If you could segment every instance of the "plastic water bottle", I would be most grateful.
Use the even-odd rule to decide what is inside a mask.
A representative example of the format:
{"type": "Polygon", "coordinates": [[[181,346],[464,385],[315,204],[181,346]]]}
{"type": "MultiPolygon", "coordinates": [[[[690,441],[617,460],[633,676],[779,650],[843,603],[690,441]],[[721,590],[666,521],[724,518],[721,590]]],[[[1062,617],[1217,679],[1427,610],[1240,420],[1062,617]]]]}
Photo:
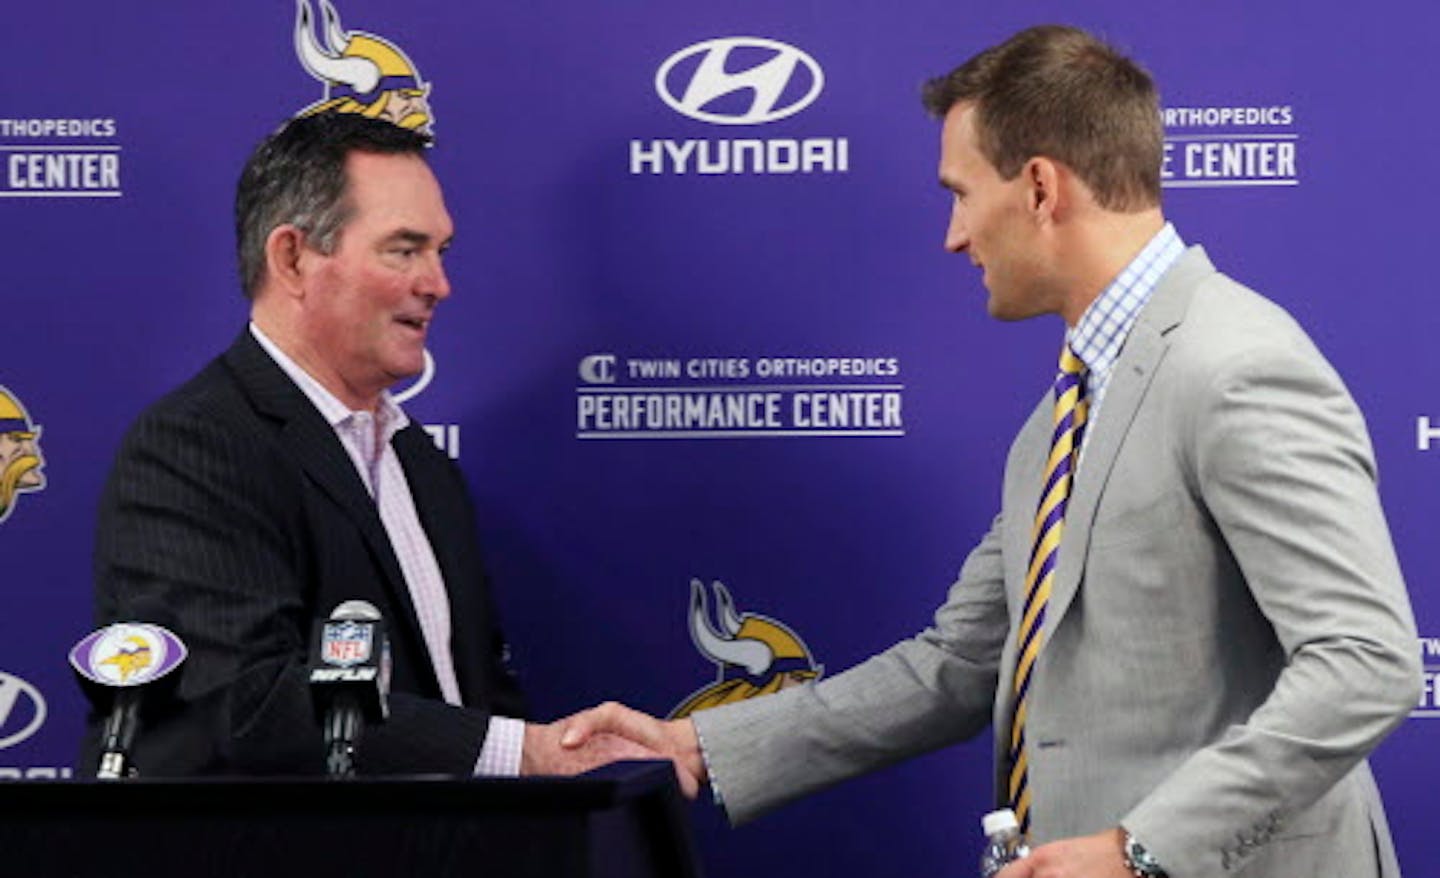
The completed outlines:
{"type": "Polygon", "coordinates": [[[1007,808],[987,813],[982,819],[982,829],[986,837],[986,843],[980,859],[980,878],[991,878],[1009,863],[1029,855],[1029,848],[1020,835],[1018,822],[1013,811],[1007,808]]]}

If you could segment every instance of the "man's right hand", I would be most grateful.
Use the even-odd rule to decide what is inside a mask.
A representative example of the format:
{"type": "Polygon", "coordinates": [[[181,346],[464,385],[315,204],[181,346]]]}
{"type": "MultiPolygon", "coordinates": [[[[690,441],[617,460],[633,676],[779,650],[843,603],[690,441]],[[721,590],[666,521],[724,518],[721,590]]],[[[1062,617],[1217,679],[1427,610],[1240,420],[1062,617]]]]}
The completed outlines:
{"type": "Polygon", "coordinates": [[[596,736],[609,734],[621,737],[670,758],[675,764],[682,790],[688,798],[695,798],[700,785],[709,780],[693,722],[688,719],[664,721],[614,702],[607,702],[597,707],[575,714],[554,724],[561,729],[560,745],[568,749],[583,748],[596,736]]]}
{"type": "Polygon", "coordinates": [[[522,776],[542,775],[573,776],[620,760],[664,760],[667,755],[618,735],[599,733],[590,736],[583,746],[564,747],[559,744],[563,729],[561,722],[546,724],[526,723],[519,771],[522,776]]]}

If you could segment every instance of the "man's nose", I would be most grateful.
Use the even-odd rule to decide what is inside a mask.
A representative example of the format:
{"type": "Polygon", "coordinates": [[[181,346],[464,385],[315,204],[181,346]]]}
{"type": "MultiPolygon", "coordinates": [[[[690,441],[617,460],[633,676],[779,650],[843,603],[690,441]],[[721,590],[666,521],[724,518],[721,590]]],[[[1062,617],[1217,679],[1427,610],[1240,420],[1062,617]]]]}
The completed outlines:
{"type": "Polygon", "coordinates": [[[451,287],[441,256],[437,254],[433,258],[433,262],[428,271],[423,274],[417,287],[417,292],[424,295],[434,296],[438,301],[447,298],[451,292],[451,287]]]}
{"type": "Polygon", "coordinates": [[[953,208],[945,236],[944,245],[945,249],[952,253],[961,253],[968,247],[969,243],[968,231],[958,202],[953,208]]]}

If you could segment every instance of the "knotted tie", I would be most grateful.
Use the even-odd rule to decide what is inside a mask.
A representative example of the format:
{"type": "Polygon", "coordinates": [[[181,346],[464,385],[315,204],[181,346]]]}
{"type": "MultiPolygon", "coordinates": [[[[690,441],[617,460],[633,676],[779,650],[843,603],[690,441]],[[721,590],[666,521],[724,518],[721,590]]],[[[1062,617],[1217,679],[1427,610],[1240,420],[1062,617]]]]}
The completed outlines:
{"type": "Polygon", "coordinates": [[[1087,413],[1083,363],[1066,343],[1062,351],[1055,386],[1054,431],[1033,531],[1033,546],[1026,577],[1023,615],[1019,629],[1019,643],[1014,684],[1015,702],[1010,750],[1012,768],[1009,781],[1010,805],[1016,815],[1023,834],[1029,831],[1031,795],[1028,783],[1028,762],[1025,734],[1029,689],[1034,664],[1041,647],[1043,625],[1064,525],[1064,519],[1087,413]]]}

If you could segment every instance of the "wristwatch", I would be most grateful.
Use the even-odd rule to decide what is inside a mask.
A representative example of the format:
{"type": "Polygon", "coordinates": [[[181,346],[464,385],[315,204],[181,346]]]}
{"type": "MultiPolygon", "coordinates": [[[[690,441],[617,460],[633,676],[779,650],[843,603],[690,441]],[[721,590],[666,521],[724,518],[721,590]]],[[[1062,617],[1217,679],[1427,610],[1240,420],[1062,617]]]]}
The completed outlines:
{"type": "Polygon", "coordinates": [[[1155,857],[1126,829],[1124,833],[1123,854],[1124,864],[1136,878],[1169,878],[1155,857]]]}

